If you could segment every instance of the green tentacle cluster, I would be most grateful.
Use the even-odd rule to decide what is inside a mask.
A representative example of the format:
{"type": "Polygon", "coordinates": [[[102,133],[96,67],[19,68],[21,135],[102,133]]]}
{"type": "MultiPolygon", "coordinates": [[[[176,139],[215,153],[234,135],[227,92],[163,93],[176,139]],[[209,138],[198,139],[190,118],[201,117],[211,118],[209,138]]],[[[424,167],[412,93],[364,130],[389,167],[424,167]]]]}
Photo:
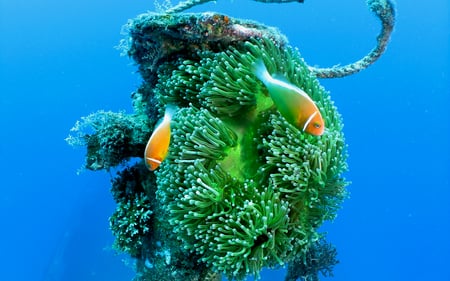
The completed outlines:
{"type": "Polygon", "coordinates": [[[268,129],[272,131],[262,138],[262,147],[266,153],[266,164],[265,169],[270,175],[270,184],[277,190],[289,201],[292,209],[291,216],[309,220],[307,224],[314,228],[320,226],[324,220],[330,220],[334,219],[336,212],[345,196],[345,180],[339,176],[348,168],[345,161],[345,148],[342,133],[335,131],[329,131],[319,139],[307,134],[303,134],[278,115],[271,115],[268,120],[267,127],[261,130],[268,129]]]}
{"type": "MultiPolygon", "coordinates": [[[[162,98],[165,103],[181,103],[185,105],[193,104],[194,106],[207,108],[215,114],[219,116],[237,116],[244,113],[256,105],[256,100],[254,89],[248,87],[254,83],[251,79],[252,72],[247,68],[244,68],[241,62],[235,59],[239,56],[235,48],[233,51],[223,52],[217,54],[210,52],[199,52],[199,61],[188,60],[180,61],[178,67],[171,73],[167,76],[167,71],[160,79],[161,83],[156,86],[162,98]]],[[[245,56],[240,59],[250,59],[245,56]]]]}
{"type": "Polygon", "coordinates": [[[194,59],[178,60],[175,66],[162,66],[155,94],[162,104],[175,104],[180,107],[171,124],[172,132],[169,155],[157,172],[158,197],[166,210],[168,221],[186,249],[196,253],[216,271],[226,274],[229,278],[241,280],[249,273],[257,276],[262,267],[272,267],[283,264],[308,251],[309,247],[320,238],[317,228],[326,220],[333,219],[345,194],[345,180],[340,176],[346,169],[346,157],[341,118],[327,93],[310,72],[295,50],[280,47],[269,39],[255,39],[227,49],[221,52],[200,51],[194,59]],[[320,108],[327,127],[326,133],[321,138],[306,134],[289,124],[276,110],[264,87],[252,72],[253,62],[262,58],[270,73],[277,73],[309,94],[320,108]]]}

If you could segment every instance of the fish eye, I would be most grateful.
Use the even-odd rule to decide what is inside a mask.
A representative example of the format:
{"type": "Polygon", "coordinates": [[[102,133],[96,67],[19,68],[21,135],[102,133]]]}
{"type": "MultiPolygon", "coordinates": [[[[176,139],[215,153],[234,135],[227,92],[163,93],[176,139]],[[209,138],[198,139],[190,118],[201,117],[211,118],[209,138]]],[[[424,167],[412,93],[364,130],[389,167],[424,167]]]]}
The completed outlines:
{"type": "Polygon", "coordinates": [[[313,124],[314,127],[318,129],[321,128],[321,124],[320,124],[316,122],[313,124]]]}

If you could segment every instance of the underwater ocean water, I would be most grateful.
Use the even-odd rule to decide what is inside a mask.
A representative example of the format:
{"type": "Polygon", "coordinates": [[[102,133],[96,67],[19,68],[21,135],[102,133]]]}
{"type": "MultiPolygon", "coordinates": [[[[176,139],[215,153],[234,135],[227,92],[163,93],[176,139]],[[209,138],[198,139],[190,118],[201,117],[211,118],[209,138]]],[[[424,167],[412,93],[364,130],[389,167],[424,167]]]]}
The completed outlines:
{"type": "MultiPolygon", "coordinates": [[[[85,171],[77,174],[84,161],[85,149],[73,149],[64,140],[77,119],[99,109],[131,112],[130,93],[138,87],[141,81],[135,65],[114,48],[124,36],[120,33],[122,25],[139,14],[156,9],[152,0],[112,1],[0,0],[0,173],[1,177],[0,210],[0,280],[72,281],[129,280],[133,278],[132,260],[110,248],[114,240],[109,228],[108,218],[116,207],[110,192],[111,173],[85,171]]],[[[397,22],[387,51],[376,63],[360,73],[345,78],[321,80],[321,84],[329,91],[344,119],[344,129],[349,155],[349,170],[344,176],[352,183],[348,187],[351,196],[345,200],[337,218],[322,227],[338,251],[339,264],[335,266],[334,275],[321,280],[354,281],[449,280],[450,242],[450,43],[449,1],[445,0],[396,0],[397,22]]],[[[329,66],[350,63],[365,55],[375,44],[380,24],[368,10],[364,0],[306,0],[302,3],[267,4],[246,0],[219,0],[193,8],[192,12],[214,10],[234,17],[252,19],[278,28],[300,52],[309,65],[329,66]]],[[[261,280],[283,280],[285,268],[264,271],[261,280]]]]}

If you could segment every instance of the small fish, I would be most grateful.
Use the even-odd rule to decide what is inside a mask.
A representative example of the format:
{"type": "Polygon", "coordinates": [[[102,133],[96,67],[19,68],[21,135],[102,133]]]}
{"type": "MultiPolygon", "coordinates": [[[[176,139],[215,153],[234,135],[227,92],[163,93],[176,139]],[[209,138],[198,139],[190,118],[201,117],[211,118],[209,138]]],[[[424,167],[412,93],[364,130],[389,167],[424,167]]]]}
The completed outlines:
{"type": "Polygon", "coordinates": [[[324,121],[318,108],[312,99],[302,90],[294,85],[272,77],[268,72],[263,60],[257,60],[254,65],[254,73],[257,77],[267,88],[270,96],[276,107],[284,118],[290,123],[303,131],[312,135],[319,136],[323,134],[325,125],[324,121]]]}
{"type": "Polygon", "coordinates": [[[172,106],[167,106],[165,112],[164,117],[159,121],[154,130],[146,146],[144,155],[146,164],[149,170],[153,171],[159,167],[159,166],[166,157],[168,153],[171,135],[171,130],[170,125],[172,118],[173,114],[176,112],[176,108],[172,106]]]}

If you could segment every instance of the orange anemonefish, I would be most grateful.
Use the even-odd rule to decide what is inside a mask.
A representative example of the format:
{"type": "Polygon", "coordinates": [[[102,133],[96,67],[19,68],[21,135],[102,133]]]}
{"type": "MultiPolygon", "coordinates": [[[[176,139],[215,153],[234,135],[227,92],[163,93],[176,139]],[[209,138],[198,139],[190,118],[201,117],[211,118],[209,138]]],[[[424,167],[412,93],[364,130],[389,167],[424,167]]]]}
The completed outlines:
{"type": "Polygon", "coordinates": [[[165,112],[164,116],[157,124],[146,146],[144,155],[146,164],[149,170],[153,171],[158,168],[162,161],[166,158],[169,148],[170,141],[171,135],[171,130],[170,125],[172,117],[176,110],[175,106],[167,106],[165,112]]]}
{"type": "Polygon", "coordinates": [[[301,89],[289,83],[272,77],[268,72],[264,62],[260,59],[255,62],[254,67],[254,73],[257,77],[267,88],[270,96],[276,107],[284,118],[290,123],[305,132],[317,136],[323,135],[324,129],[324,121],[318,108],[312,99],[301,89]]]}

